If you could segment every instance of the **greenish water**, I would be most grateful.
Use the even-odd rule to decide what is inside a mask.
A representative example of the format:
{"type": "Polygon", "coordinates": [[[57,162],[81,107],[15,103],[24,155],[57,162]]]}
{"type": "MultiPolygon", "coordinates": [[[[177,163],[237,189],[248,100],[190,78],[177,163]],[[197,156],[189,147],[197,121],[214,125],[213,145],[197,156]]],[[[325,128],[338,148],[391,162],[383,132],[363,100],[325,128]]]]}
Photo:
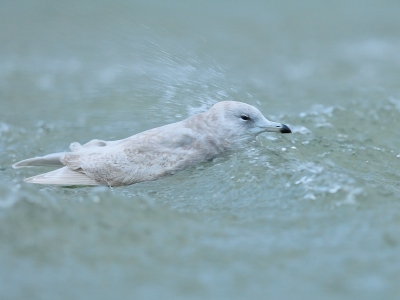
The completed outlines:
{"type": "Polygon", "coordinates": [[[0,3],[0,282],[0,299],[192,299],[396,299],[400,297],[400,157],[398,128],[400,120],[400,3],[393,1],[337,1],[333,3],[285,1],[199,2],[169,1],[74,1],[59,3],[44,0],[0,3]],[[246,102],[259,108],[268,119],[288,124],[294,130],[292,135],[264,134],[246,149],[158,181],[111,189],[103,187],[66,188],[25,184],[22,179],[48,169],[12,169],[11,164],[22,159],[65,150],[72,141],[84,142],[96,138],[107,140],[120,139],[144,130],[176,121],[205,110],[215,102],[228,99],[246,102]]]}

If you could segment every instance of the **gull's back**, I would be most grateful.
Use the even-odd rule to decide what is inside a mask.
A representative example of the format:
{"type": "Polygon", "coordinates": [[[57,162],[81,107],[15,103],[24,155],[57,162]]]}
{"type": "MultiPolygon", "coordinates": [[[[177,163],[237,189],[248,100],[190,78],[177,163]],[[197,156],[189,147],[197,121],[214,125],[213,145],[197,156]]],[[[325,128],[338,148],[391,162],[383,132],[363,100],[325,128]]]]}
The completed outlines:
{"type": "Polygon", "coordinates": [[[213,135],[214,131],[206,126],[198,126],[206,121],[204,114],[199,114],[183,121],[152,129],[119,141],[105,142],[99,146],[94,146],[87,148],[83,147],[77,151],[67,153],[61,158],[61,162],[72,170],[78,172],[83,172],[101,184],[106,184],[111,186],[132,184],[137,182],[153,180],[172,174],[203,161],[210,160],[227,149],[219,138],[213,135]]]}

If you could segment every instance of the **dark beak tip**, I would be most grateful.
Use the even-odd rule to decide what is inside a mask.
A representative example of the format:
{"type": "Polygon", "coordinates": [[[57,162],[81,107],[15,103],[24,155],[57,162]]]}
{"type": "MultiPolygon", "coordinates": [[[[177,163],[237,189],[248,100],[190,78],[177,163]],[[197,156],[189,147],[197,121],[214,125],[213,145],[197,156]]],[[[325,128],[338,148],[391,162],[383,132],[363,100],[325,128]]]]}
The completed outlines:
{"type": "Polygon", "coordinates": [[[286,125],[284,124],[282,124],[282,128],[280,129],[280,133],[284,134],[285,133],[292,133],[291,129],[286,125]]]}

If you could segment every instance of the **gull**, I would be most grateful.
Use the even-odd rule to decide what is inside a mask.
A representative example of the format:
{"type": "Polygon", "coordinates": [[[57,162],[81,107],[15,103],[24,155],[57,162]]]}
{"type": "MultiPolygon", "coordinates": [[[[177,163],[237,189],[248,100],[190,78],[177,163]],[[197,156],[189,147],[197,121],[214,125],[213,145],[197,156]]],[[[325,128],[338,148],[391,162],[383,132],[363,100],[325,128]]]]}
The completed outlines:
{"type": "Polygon", "coordinates": [[[96,139],[82,145],[77,142],[71,143],[69,152],[61,152],[23,160],[14,164],[13,168],[40,166],[54,166],[59,168],[53,171],[41,174],[25,179],[29,183],[69,186],[84,185],[84,186],[97,185],[117,186],[134,184],[139,182],[156,180],[190,167],[212,159],[225,153],[242,147],[257,135],[263,132],[270,132],[291,133],[290,128],[284,124],[268,121],[258,109],[248,104],[234,101],[223,101],[215,104],[208,111],[194,115],[182,121],[151,129],[121,140],[113,141],[105,141],[96,139]]]}

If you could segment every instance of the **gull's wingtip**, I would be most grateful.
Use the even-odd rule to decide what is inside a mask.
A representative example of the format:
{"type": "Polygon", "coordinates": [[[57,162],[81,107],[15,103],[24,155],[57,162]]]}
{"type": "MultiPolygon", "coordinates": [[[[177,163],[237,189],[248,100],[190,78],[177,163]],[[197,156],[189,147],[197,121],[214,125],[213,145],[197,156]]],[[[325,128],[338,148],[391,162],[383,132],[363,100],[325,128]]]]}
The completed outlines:
{"type": "Polygon", "coordinates": [[[15,162],[17,163],[12,164],[12,168],[15,169],[19,169],[25,167],[33,167],[26,164],[26,162],[28,160],[22,160],[24,161],[15,162]]]}
{"type": "Polygon", "coordinates": [[[23,160],[17,162],[12,165],[13,168],[16,169],[24,167],[45,166],[57,166],[59,167],[64,165],[60,162],[60,158],[65,154],[65,152],[61,152],[59,153],[54,153],[40,157],[36,157],[23,160]]]}

